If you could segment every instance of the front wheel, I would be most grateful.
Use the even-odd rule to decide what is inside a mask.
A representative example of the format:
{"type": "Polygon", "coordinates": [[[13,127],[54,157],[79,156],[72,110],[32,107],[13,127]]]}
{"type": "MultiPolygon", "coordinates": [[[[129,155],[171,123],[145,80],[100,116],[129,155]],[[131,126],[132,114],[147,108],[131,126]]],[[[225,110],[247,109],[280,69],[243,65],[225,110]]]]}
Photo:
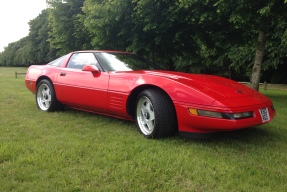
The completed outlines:
{"type": "Polygon", "coordinates": [[[49,112],[57,110],[63,109],[64,106],[60,103],[58,101],[55,93],[54,88],[50,81],[49,81],[45,79],[43,80],[41,80],[37,86],[36,93],[36,101],[38,108],[42,110],[43,111],[47,111],[49,112]]]}
{"type": "Polygon", "coordinates": [[[148,89],[143,91],[139,94],[137,98],[136,115],[136,119],[139,131],[147,138],[161,138],[171,136],[175,133],[177,120],[176,119],[175,110],[172,102],[170,98],[162,91],[158,89],[148,89]]]}

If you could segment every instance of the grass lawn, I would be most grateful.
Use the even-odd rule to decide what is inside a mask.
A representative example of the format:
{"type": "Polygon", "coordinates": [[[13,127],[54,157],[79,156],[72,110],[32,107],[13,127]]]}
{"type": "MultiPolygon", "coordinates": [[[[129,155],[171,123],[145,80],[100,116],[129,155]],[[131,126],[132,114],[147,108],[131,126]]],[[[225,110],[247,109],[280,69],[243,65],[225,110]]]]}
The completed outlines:
{"type": "Polygon", "coordinates": [[[68,109],[63,112],[45,113],[37,109],[34,95],[26,89],[24,82],[24,75],[20,75],[15,79],[15,71],[25,72],[26,68],[5,68],[1,67],[0,73],[0,191],[99,191],[221,191],[269,191],[276,192],[287,191],[287,127],[286,123],[287,107],[287,90],[270,89],[262,92],[273,100],[278,115],[271,123],[253,128],[230,133],[224,136],[205,141],[184,139],[177,136],[171,138],[159,140],[147,140],[137,131],[135,123],[79,111],[68,109]]]}

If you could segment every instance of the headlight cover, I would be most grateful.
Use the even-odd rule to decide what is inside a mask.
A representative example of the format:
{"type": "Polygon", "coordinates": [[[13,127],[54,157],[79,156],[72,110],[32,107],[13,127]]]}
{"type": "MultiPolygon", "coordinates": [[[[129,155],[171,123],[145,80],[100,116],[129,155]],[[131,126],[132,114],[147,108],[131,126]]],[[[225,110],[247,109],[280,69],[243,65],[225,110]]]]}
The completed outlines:
{"type": "Polygon", "coordinates": [[[201,110],[196,110],[198,111],[198,115],[203,116],[210,117],[219,118],[223,118],[222,114],[218,112],[209,111],[201,110]]]}
{"type": "Polygon", "coordinates": [[[189,108],[189,110],[188,108],[190,114],[200,116],[215,118],[227,119],[234,120],[249,118],[252,118],[254,115],[252,111],[245,112],[233,113],[224,113],[212,111],[189,108]]]}

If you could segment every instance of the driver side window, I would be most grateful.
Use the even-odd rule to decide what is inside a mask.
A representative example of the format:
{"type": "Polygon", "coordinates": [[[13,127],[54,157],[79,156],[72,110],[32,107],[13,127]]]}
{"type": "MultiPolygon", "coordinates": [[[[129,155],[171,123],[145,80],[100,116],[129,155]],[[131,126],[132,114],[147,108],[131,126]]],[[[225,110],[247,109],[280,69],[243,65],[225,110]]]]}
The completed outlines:
{"type": "Polygon", "coordinates": [[[98,62],[95,57],[93,53],[74,53],[70,59],[68,63],[67,68],[80,69],[81,69],[86,65],[96,65],[98,68],[98,62]]]}

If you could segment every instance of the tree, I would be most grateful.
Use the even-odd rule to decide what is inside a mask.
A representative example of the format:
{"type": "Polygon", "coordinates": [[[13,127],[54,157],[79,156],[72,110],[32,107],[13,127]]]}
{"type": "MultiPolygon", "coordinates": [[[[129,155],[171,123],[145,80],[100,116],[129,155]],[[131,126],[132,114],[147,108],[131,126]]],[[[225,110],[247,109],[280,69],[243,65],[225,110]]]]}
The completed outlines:
{"type": "MultiPolygon", "coordinates": [[[[262,0],[258,1],[238,0],[239,1],[228,2],[220,0],[215,5],[226,14],[230,15],[229,20],[234,26],[234,28],[240,28],[250,32],[244,34],[243,39],[247,39],[246,34],[250,37],[249,41],[253,42],[252,38],[255,39],[257,33],[257,43],[255,47],[255,52],[254,63],[252,68],[251,83],[252,89],[259,90],[260,75],[262,67],[267,69],[270,63],[266,62],[264,64],[263,58],[270,58],[274,59],[274,53],[273,55],[266,51],[266,43],[268,44],[268,38],[274,37],[272,33],[281,33],[282,31],[286,31],[286,25],[280,29],[280,32],[276,30],[281,25],[282,27],[282,22],[287,16],[287,10],[285,5],[283,1],[279,0],[274,0],[266,1],[262,0]]],[[[281,43],[277,38],[277,41],[272,47],[275,48],[277,43],[277,45],[281,43]]],[[[281,62],[277,60],[277,64],[273,62],[272,66],[276,66],[281,62]]],[[[266,61],[271,61],[266,59],[266,61]]],[[[271,48],[267,47],[269,49],[271,48]]]]}
{"type": "Polygon", "coordinates": [[[184,10],[179,7],[176,0],[128,0],[124,1],[118,0],[86,0],[83,10],[85,14],[85,25],[93,36],[92,41],[93,46],[100,49],[118,49],[131,51],[145,55],[149,55],[150,59],[166,66],[166,68],[175,69],[175,61],[176,56],[181,55],[183,49],[187,51],[193,50],[194,53],[195,51],[193,44],[194,40],[190,28],[186,28],[186,22],[191,22],[185,19],[189,16],[189,10],[184,10]]]}
{"type": "Polygon", "coordinates": [[[49,12],[49,22],[51,29],[48,40],[50,43],[51,47],[57,51],[57,55],[59,56],[75,50],[89,49],[92,48],[90,43],[91,37],[87,30],[82,21],[82,8],[85,0],[69,0],[63,1],[47,0],[48,4],[50,5],[49,12]]]}
{"type": "Polygon", "coordinates": [[[84,13],[84,24],[90,33],[92,37],[92,46],[96,49],[104,49],[125,50],[131,43],[132,35],[131,15],[133,11],[133,6],[131,0],[121,1],[123,0],[86,0],[83,9],[84,13]]]}
{"type": "MultiPolygon", "coordinates": [[[[251,76],[252,87],[257,90],[261,74],[264,80],[282,82],[282,78],[276,78],[273,72],[276,68],[287,69],[283,66],[287,59],[287,12],[286,1],[279,0],[260,1],[234,0],[207,0],[203,1],[193,0],[70,0],[48,0],[50,8],[30,22],[30,30],[29,37],[10,44],[0,55],[0,65],[15,65],[15,62],[22,63],[40,63],[71,51],[85,49],[102,49],[125,50],[135,52],[145,56],[168,69],[188,72],[218,74],[238,80],[247,79],[251,76]]],[[[281,76],[281,73],[276,73],[281,76]]]]}
{"type": "Polygon", "coordinates": [[[36,64],[42,64],[46,63],[52,59],[55,59],[55,52],[48,41],[50,29],[49,24],[48,17],[49,19],[49,13],[48,9],[46,9],[41,12],[38,16],[29,22],[30,29],[28,30],[30,31],[28,36],[31,46],[30,52],[29,54],[31,61],[31,63],[36,64]]]}

